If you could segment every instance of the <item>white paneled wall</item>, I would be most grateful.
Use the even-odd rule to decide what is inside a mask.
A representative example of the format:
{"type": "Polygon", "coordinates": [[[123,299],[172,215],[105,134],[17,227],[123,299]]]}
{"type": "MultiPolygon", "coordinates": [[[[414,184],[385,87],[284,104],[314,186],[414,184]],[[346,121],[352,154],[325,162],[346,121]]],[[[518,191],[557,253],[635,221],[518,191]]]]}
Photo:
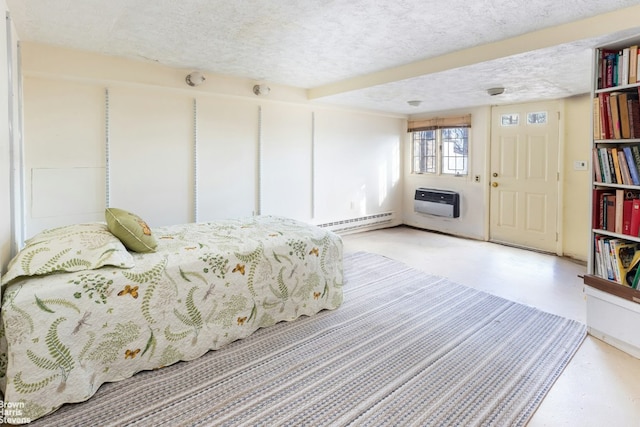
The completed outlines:
{"type": "Polygon", "coordinates": [[[207,221],[235,217],[241,217],[253,215],[256,209],[258,193],[257,189],[258,177],[257,171],[258,157],[258,121],[260,112],[257,103],[230,98],[221,103],[219,99],[204,97],[199,97],[197,101],[197,139],[198,179],[197,183],[198,221],[207,221]]]}
{"type": "Polygon", "coordinates": [[[400,147],[406,135],[404,118],[318,106],[300,99],[291,100],[297,92],[282,89],[283,96],[278,98],[278,90],[273,90],[268,98],[254,96],[249,82],[244,96],[224,92],[241,92],[241,83],[227,84],[228,80],[209,76],[204,90],[186,87],[183,73],[156,64],[140,63],[38,45],[33,51],[27,43],[25,66],[25,133],[28,211],[26,220],[28,237],[46,228],[77,222],[103,221],[105,205],[131,210],[147,220],[152,227],[181,223],[263,214],[281,215],[317,224],[401,210],[402,196],[399,186],[401,164],[400,147]],[[154,84],[141,84],[142,76],[151,71],[154,77],[154,84]]]}
{"type": "Polygon", "coordinates": [[[406,135],[405,123],[392,118],[372,117],[356,113],[329,111],[321,111],[316,114],[315,160],[316,166],[315,180],[316,184],[316,216],[320,222],[334,220],[337,212],[339,218],[357,218],[373,213],[397,211],[397,204],[402,201],[401,186],[401,148],[406,135]]]}
{"type": "Polygon", "coordinates": [[[312,166],[312,111],[302,107],[279,104],[271,104],[262,108],[261,168],[261,194],[263,195],[261,203],[261,214],[289,216],[296,219],[308,221],[312,216],[312,166]]]}
{"type": "Polygon", "coordinates": [[[24,97],[27,101],[24,106],[25,144],[24,148],[26,167],[25,175],[27,195],[25,204],[27,237],[40,230],[58,225],[62,216],[65,222],[86,222],[103,218],[105,188],[104,183],[105,165],[104,120],[105,114],[104,87],[84,83],[33,77],[24,78],[24,97]],[[96,180],[102,184],[96,187],[96,180]]]}
{"type": "Polygon", "coordinates": [[[0,274],[4,273],[7,263],[19,244],[23,227],[21,222],[17,217],[21,215],[22,206],[13,204],[14,199],[18,196],[22,187],[21,177],[18,170],[12,167],[12,159],[19,161],[21,154],[19,142],[20,138],[18,98],[19,94],[18,72],[19,68],[18,59],[18,39],[4,0],[0,0],[0,8],[3,12],[2,22],[0,26],[0,168],[0,235],[0,274]]]}
{"type": "Polygon", "coordinates": [[[142,89],[118,87],[109,90],[110,206],[130,210],[145,218],[152,227],[193,221],[193,124],[193,99],[188,96],[171,92],[160,92],[147,88],[142,89]]]}

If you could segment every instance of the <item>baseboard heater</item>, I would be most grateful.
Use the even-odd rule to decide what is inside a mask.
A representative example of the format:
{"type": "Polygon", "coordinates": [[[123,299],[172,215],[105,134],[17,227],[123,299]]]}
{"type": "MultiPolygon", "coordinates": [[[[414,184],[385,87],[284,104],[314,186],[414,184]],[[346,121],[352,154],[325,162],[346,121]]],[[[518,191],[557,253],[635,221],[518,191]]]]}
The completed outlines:
{"type": "Polygon", "coordinates": [[[414,211],[419,213],[454,218],[459,217],[460,203],[459,193],[453,191],[427,188],[419,188],[415,190],[414,205],[414,211]]]}
{"type": "Polygon", "coordinates": [[[328,223],[318,224],[318,227],[325,228],[335,232],[347,232],[361,229],[365,229],[373,226],[377,226],[383,224],[391,223],[395,214],[392,211],[354,218],[334,221],[328,223]]]}

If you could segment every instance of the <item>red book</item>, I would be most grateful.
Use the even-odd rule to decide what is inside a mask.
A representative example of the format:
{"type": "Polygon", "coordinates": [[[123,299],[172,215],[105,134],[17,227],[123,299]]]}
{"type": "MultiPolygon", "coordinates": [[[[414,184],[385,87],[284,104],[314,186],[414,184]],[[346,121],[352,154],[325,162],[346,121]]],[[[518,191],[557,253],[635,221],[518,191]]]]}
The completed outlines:
{"type": "Polygon", "coordinates": [[[633,199],[625,199],[623,209],[623,228],[622,233],[626,235],[631,235],[631,219],[633,208],[633,199]]]}
{"type": "MultiPolygon", "coordinates": [[[[611,139],[613,132],[613,127],[611,123],[610,113],[609,106],[609,93],[602,93],[598,95],[600,103],[601,115],[601,135],[602,139],[611,139]]],[[[640,92],[640,87],[638,88],[639,92],[640,92]]]]}
{"type": "Polygon", "coordinates": [[[630,235],[635,236],[639,236],[640,228],[640,199],[633,199],[632,208],[631,220],[630,227],[630,235]]]}

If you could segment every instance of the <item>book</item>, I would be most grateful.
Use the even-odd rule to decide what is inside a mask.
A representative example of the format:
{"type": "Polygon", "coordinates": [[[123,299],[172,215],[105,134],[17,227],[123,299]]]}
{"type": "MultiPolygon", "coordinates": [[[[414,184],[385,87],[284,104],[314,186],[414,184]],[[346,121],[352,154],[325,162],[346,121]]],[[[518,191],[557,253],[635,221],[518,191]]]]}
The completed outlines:
{"type": "Polygon", "coordinates": [[[621,240],[614,238],[608,240],[609,258],[610,256],[609,262],[611,263],[611,267],[613,280],[619,283],[621,279],[620,272],[616,255],[616,246],[621,240]]]}
{"type": "Polygon", "coordinates": [[[607,148],[608,155],[610,164],[612,183],[617,184],[621,184],[622,182],[619,166],[617,152],[617,148],[607,148]]]}
{"type": "Polygon", "coordinates": [[[633,138],[640,138],[640,105],[639,98],[637,94],[629,94],[627,98],[631,134],[630,137],[633,138]]]}
{"type": "Polygon", "coordinates": [[[640,185],[640,177],[637,166],[634,159],[632,149],[630,146],[623,147],[623,152],[625,156],[628,169],[631,177],[632,185],[640,185]]]}
{"type": "Polygon", "coordinates": [[[621,92],[612,92],[609,96],[609,101],[610,115],[613,128],[612,137],[614,139],[621,139],[620,117],[619,113],[618,104],[618,97],[621,92]]]}
{"type": "Polygon", "coordinates": [[[603,212],[606,220],[604,224],[607,231],[615,232],[616,216],[616,195],[609,194],[604,196],[604,208],[603,212]]]}
{"type": "Polygon", "coordinates": [[[601,114],[601,139],[611,139],[613,134],[613,127],[611,121],[611,116],[609,106],[609,101],[610,93],[599,93],[599,98],[601,114]]]}
{"type": "Polygon", "coordinates": [[[614,225],[614,232],[619,234],[623,234],[623,217],[624,209],[625,191],[622,189],[617,189],[615,196],[615,202],[614,225]]]}
{"type": "Polygon", "coordinates": [[[599,73],[600,78],[598,84],[598,88],[608,88],[613,86],[613,62],[617,56],[617,51],[609,49],[600,49],[599,68],[599,73]]]}
{"type": "Polygon", "coordinates": [[[623,54],[623,50],[619,50],[616,58],[616,62],[614,64],[614,86],[618,86],[622,85],[623,67],[623,63],[622,58],[623,54]]]}
{"type": "Polygon", "coordinates": [[[622,149],[617,149],[618,162],[620,167],[620,171],[622,178],[622,183],[626,185],[633,185],[632,179],[630,173],[630,171],[626,159],[626,157],[622,149]]]}
{"type": "MultiPolygon", "coordinates": [[[[610,245],[612,249],[615,263],[614,267],[614,275],[619,283],[627,285],[627,274],[631,268],[635,256],[638,248],[638,243],[625,241],[621,239],[612,239],[610,245]]],[[[633,277],[630,277],[631,283],[633,282],[633,277]]]]}
{"type": "MultiPolygon", "coordinates": [[[[597,150],[599,150],[601,165],[601,169],[603,174],[604,180],[603,182],[608,183],[612,183],[612,179],[611,170],[609,166],[608,155],[607,148],[602,147],[597,150]]],[[[638,153],[640,160],[640,149],[638,153]]]]}
{"type": "Polygon", "coordinates": [[[628,83],[633,84],[637,82],[637,74],[638,76],[637,69],[638,63],[637,59],[638,55],[638,45],[634,45],[629,48],[629,79],[628,83]]]}
{"type": "Polygon", "coordinates": [[[618,174],[616,173],[616,169],[615,165],[613,161],[613,152],[611,148],[605,148],[605,150],[607,154],[607,160],[609,163],[609,170],[611,173],[611,184],[618,184],[618,174]]]}
{"type": "Polygon", "coordinates": [[[623,204],[623,221],[622,234],[630,235],[631,220],[633,205],[633,199],[625,198],[623,204]]]}
{"type": "Polygon", "coordinates": [[[620,133],[622,139],[626,139],[631,138],[629,115],[628,106],[628,102],[627,93],[623,92],[617,96],[619,113],[620,121],[620,133]]]}
{"type": "Polygon", "coordinates": [[[629,59],[630,53],[630,48],[627,47],[622,50],[622,54],[619,58],[620,62],[620,76],[619,85],[627,85],[629,82],[629,67],[630,63],[629,59]]]}
{"type": "MultiPolygon", "coordinates": [[[[604,196],[608,194],[613,194],[613,190],[604,188],[592,188],[592,229],[605,229],[604,221],[605,217],[604,212],[604,196]]],[[[638,207],[639,211],[639,219],[640,217],[640,203],[638,207]]]]}
{"type": "MultiPolygon", "coordinates": [[[[610,247],[610,239],[602,239],[603,246],[601,252],[602,252],[604,268],[606,272],[606,278],[610,280],[615,280],[613,269],[612,257],[610,247]]],[[[605,277],[605,275],[602,276],[605,277]]]]}
{"type": "Polygon", "coordinates": [[[640,49],[638,49],[637,67],[636,73],[637,75],[638,80],[640,80],[640,49]]]}
{"type": "Polygon", "coordinates": [[[606,268],[604,262],[602,251],[603,245],[602,241],[605,237],[601,235],[596,235],[594,239],[594,252],[595,258],[594,256],[595,266],[595,274],[601,277],[606,278],[606,268]]]}
{"type": "Polygon", "coordinates": [[[598,151],[595,147],[592,151],[592,159],[593,167],[592,167],[594,174],[594,180],[597,182],[603,182],[603,178],[601,168],[601,164],[598,151]]]}
{"type": "Polygon", "coordinates": [[[600,113],[600,97],[593,97],[593,104],[592,108],[593,112],[593,135],[595,139],[602,139],[602,133],[601,126],[602,128],[600,113]]]}
{"type": "Polygon", "coordinates": [[[636,145],[632,145],[631,148],[634,160],[635,163],[640,173],[640,146],[636,145]]]}
{"type": "Polygon", "coordinates": [[[638,280],[640,280],[640,252],[639,248],[637,248],[631,261],[624,279],[624,284],[633,288],[637,285],[638,280]]]}
{"type": "Polygon", "coordinates": [[[603,74],[604,82],[604,88],[608,88],[616,86],[617,74],[615,68],[616,68],[617,56],[617,51],[609,50],[604,50],[604,70],[603,74]]]}
{"type": "Polygon", "coordinates": [[[639,237],[640,231],[640,199],[633,199],[632,208],[631,220],[630,225],[630,235],[635,237],[639,237]]]}

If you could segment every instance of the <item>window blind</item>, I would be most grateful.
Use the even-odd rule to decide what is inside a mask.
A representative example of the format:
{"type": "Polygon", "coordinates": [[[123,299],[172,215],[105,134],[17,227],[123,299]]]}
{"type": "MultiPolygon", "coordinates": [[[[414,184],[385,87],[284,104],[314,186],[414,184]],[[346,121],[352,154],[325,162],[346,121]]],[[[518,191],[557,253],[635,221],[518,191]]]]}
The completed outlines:
{"type": "Polygon", "coordinates": [[[464,115],[462,116],[438,117],[413,121],[408,121],[408,132],[422,131],[429,130],[434,130],[444,128],[471,128],[471,115],[464,115]]]}

